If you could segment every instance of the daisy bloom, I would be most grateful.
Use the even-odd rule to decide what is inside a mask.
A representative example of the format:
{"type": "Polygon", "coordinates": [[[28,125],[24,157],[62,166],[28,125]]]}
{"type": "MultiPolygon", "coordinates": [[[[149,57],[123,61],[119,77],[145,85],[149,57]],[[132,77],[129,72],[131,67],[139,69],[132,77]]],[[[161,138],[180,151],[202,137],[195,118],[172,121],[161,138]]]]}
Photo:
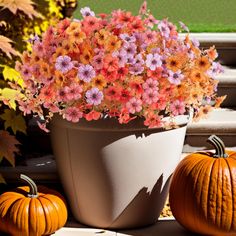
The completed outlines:
{"type": "Polygon", "coordinates": [[[103,99],[104,96],[103,95],[102,90],[101,92],[98,88],[94,87],[96,88],[93,88],[87,91],[86,94],[86,100],[88,104],[95,105],[99,105],[103,99]]]}
{"type": "Polygon", "coordinates": [[[142,100],[134,97],[132,98],[126,103],[126,107],[131,114],[133,114],[137,112],[140,112],[142,109],[142,100]]]}
{"type": "Polygon", "coordinates": [[[81,118],[83,117],[83,114],[78,108],[74,107],[69,107],[65,109],[63,115],[64,118],[68,121],[70,121],[74,123],[78,122],[80,119],[81,118]]]}
{"type": "Polygon", "coordinates": [[[83,80],[83,81],[88,83],[89,81],[90,83],[91,79],[93,79],[96,75],[94,68],[90,65],[81,65],[80,67],[79,65],[78,71],[78,75],[79,79],[83,80]]]}
{"type": "Polygon", "coordinates": [[[148,54],[146,58],[146,65],[149,69],[150,67],[150,70],[155,70],[156,68],[161,66],[162,64],[161,58],[160,55],[156,54],[148,54]]]}
{"type": "Polygon", "coordinates": [[[56,59],[55,68],[55,69],[62,72],[62,73],[66,73],[73,68],[73,64],[70,57],[68,56],[60,56],[56,59]]]}

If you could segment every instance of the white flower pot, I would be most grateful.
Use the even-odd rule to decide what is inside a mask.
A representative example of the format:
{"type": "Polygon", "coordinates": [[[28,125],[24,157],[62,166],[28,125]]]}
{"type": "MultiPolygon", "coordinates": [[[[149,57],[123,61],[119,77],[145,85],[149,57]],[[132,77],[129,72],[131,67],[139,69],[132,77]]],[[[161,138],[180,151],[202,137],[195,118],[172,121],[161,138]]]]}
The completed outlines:
{"type": "Polygon", "coordinates": [[[103,120],[88,122],[81,120],[78,124],[73,124],[64,120],[58,116],[53,119],[51,129],[51,137],[58,170],[74,216],[81,223],[95,227],[104,228],[131,228],[145,226],[156,222],[163,208],[168,192],[170,179],[173,172],[180,159],[181,154],[186,131],[186,125],[188,121],[188,116],[182,116],[178,117],[179,121],[182,125],[180,128],[164,131],[160,129],[148,129],[141,124],[142,120],[135,120],[126,125],[120,125],[117,121],[111,120],[103,120]]]}

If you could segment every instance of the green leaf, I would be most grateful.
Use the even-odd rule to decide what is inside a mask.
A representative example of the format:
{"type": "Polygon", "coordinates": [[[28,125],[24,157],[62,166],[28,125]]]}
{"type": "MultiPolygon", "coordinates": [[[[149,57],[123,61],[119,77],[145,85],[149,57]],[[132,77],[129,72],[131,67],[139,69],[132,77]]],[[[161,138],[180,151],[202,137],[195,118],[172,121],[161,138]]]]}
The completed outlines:
{"type": "Polygon", "coordinates": [[[5,121],[4,124],[5,129],[9,128],[9,126],[16,135],[17,131],[22,132],[26,134],[26,124],[24,118],[19,113],[18,116],[14,110],[6,109],[5,108],[4,112],[0,117],[1,118],[5,121]]]}

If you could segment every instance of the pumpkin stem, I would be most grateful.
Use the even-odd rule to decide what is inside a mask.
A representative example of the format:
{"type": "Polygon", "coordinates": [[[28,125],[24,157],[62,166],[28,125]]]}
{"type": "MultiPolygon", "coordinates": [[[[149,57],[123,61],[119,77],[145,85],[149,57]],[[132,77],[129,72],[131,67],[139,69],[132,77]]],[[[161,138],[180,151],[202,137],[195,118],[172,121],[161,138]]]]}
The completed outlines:
{"type": "Polygon", "coordinates": [[[30,190],[28,196],[28,197],[33,198],[34,198],[38,197],[38,193],[37,186],[33,180],[27,176],[23,174],[21,174],[20,177],[21,179],[27,182],[30,188],[30,190]]]}
{"type": "Polygon", "coordinates": [[[215,151],[214,157],[218,158],[222,157],[224,158],[228,157],[227,153],[225,151],[225,146],[223,142],[220,138],[215,135],[211,135],[208,139],[207,141],[214,146],[216,153],[215,151]]]}

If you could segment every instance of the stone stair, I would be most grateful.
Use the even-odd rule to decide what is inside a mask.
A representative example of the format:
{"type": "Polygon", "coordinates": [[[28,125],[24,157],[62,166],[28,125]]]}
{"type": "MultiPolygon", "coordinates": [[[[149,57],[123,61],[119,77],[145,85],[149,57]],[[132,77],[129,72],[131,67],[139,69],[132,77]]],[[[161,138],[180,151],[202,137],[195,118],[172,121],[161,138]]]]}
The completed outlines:
{"type": "Polygon", "coordinates": [[[183,150],[184,153],[188,153],[201,150],[211,149],[212,147],[207,144],[206,140],[211,134],[215,134],[221,138],[224,142],[227,148],[231,149],[236,150],[236,33],[225,33],[221,34],[217,33],[209,34],[197,33],[199,34],[191,34],[191,37],[197,38],[200,42],[202,47],[206,48],[214,44],[219,54],[219,60],[224,66],[224,73],[218,76],[217,78],[219,81],[218,96],[227,95],[227,97],[220,108],[215,110],[205,119],[203,119],[196,123],[191,123],[188,125],[185,142],[183,150]]]}

